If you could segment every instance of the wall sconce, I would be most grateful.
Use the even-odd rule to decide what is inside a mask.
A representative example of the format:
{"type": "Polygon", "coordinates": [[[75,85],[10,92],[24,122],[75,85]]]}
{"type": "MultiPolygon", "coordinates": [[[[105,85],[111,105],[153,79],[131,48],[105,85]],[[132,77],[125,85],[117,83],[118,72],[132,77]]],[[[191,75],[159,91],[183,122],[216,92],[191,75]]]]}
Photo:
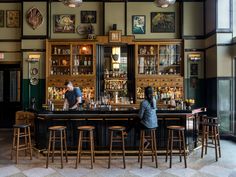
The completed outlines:
{"type": "Polygon", "coordinates": [[[29,54],[28,59],[28,61],[34,61],[38,62],[41,56],[39,55],[41,54],[29,54]]]}
{"type": "Polygon", "coordinates": [[[67,6],[72,8],[79,7],[81,6],[83,1],[81,0],[60,0],[63,4],[67,6]]]}
{"type": "Polygon", "coordinates": [[[157,7],[166,8],[175,3],[176,0],[155,0],[154,3],[155,3],[157,7]]]}

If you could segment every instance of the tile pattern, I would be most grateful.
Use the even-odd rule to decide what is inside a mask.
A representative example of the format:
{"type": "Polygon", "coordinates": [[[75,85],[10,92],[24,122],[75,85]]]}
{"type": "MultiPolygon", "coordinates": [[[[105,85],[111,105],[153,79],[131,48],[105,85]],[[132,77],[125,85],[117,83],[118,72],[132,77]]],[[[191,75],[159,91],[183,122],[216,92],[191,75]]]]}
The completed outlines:
{"type": "Polygon", "coordinates": [[[139,168],[139,164],[137,161],[137,157],[132,156],[126,157],[126,164],[127,168],[123,170],[122,157],[114,157],[111,162],[111,169],[107,169],[108,159],[104,157],[96,157],[96,162],[94,165],[94,169],[90,169],[90,161],[88,157],[83,157],[80,164],[78,165],[78,169],[75,169],[75,157],[69,156],[69,163],[64,163],[64,169],[60,169],[60,158],[56,156],[55,163],[50,163],[48,169],[45,168],[46,157],[42,155],[34,156],[33,160],[29,160],[29,157],[25,157],[23,152],[20,157],[19,164],[16,165],[14,160],[10,160],[11,144],[11,139],[12,133],[8,131],[0,131],[1,138],[0,139],[0,177],[201,177],[236,177],[236,155],[235,151],[236,147],[235,143],[229,141],[221,140],[222,154],[222,158],[220,158],[218,162],[215,162],[214,149],[209,149],[208,153],[202,160],[200,157],[201,150],[197,149],[189,155],[187,160],[188,168],[184,168],[184,162],[180,163],[178,157],[173,157],[173,164],[171,170],[168,163],[165,162],[165,157],[163,156],[158,157],[158,163],[159,167],[155,169],[155,163],[151,162],[151,158],[145,156],[142,170],[139,168]]]}

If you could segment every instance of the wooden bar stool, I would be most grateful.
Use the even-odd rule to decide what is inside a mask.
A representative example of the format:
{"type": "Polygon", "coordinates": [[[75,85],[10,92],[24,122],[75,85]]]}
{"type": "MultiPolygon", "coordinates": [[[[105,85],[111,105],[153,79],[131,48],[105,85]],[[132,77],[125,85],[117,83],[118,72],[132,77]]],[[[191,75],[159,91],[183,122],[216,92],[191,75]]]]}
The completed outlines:
{"type": "Polygon", "coordinates": [[[201,158],[203,158],[204,150],[205,148],[205,154],[207,154],[207,147],[214,148],[215,150],[215,157],[217,162],[218,160],[218,156],[220,159],[221,155],[220,140],[219,129],[220,123],[219,125],[218,120],[215,119],[214,121],[213,118],[210,122],[209,121],[202,122],[203,129],[202,138],[202,145],[201,158]],[[209,137],[212,138],[212,142],[209,142],[209,137]],[[219,153],[219,157],[218,155],[219,153]]]}
{"type": "Polygon", "coordinates": [[[66,126],[52,126],[48,128],[49,130],[49,139],[47,155],[46,166],[46,168],[48,168],[49,160],[49,154],[52,153],[52,159],[52,163],[54,162],[55,144],[55,142],[60,142],[60,146],[61,164],[61,168],[63,168],[63,153],[65,153],[66,158],[66,162],[68,162],[67,146],[66,137],[66,126]],[[57,131],[60,135],[58,136],[56,136],[57,131]],[[63,142],[64,144],[64,149],[66,150],[63,150],[63,142]],[[52,152],[51,151],[51,143],[52,145],[52,152]]]}
{"type": "Polygon", "coordinates": [[[124,168],[126,168],[125,159],[125,148],[124,135],[125,127],[123,126],[110,126],[108,129],[110,133],[110,144],[109,157],[108,168],[110,168],[111,158],[112,154],[112,150],[113,142],[118,142],[122,143],[122,147],[123,161],[124,168]],[[113,136],[114,132],[121,133],[121,136],[113,136]]]}
{"type": "Polygon", "coordinates": [[[78,158],[79,160],[79,164],[80,162],[82,150],[82,146],[83,142],[87,142],[90,143],[90,147],[91,161],[91,169],[93,169],[93,162],[95,162],[95,158],[94,145],[94,141],[93,130],[96,128],[93,126],[81,126],[77,127],[77,128],[79,132],[78,145],[78,146],[76,162],[76,164],[75,168],[79,167],[78,166],[78,158]],[[89,132],[89,136],[88,137],[84,136],[83,137],[85,131],[89,132]]]}
{"type": "Polygon", "coordinates": [[[147,153],[147,151],[150,152],[150,150],[146,149],[145,151],[144,143],[145,143],[144,141],[146,138],[147,142],[151,142],[151,147],[152,163],[154,160],[153,156],[154,157],[155,157],[156,168],[158,168],[157,158],[157,154],[156,137],[156,128],[152,128],[154,129],[145,129],[141,130],[140,135],[140,143],[139,147],[138,162],[140,161],[140,155],[141,157],[140,168],[142,168],[143,158],[143,156],[146,150],[147,153]],[[147,136],[147,131],[150,134],[148,135],[147,136]]]}
{"type": "Polygon", "coordinates": [[[14,132],[13,133],[13,142],[11,154],[11,159],[13,159],[13,151],[16,151],[16,165],[18,162],[19,151],[24,150],[25,150],[25,155],[27,155],[27,150],[29,150],[30,156],[30,160],[32,160],[32,147],[31,140],[30,125],[28,124],[17,124],[13,125],[13,127],[14,132]],[[24,143],[20,144],[20,141],[23,137],[24,139],[24,143]]]}
{"type": "Polygon", "coordinates": [[[184,133],[185,127],[181,126],[167,126],[168,132],[167,148],[166,153],[166,161],[167,163],[168,154],[170,154],[170,169],[172,166],[172,160],[173,146],[173,142],[178,142],[179,144],[179,152],[180,162],[182,162],[182,158],[181,155],[184,155],[184,158],[185,168],[187,168],[186,153],[185,137],[184,133]],[[173,136],[175,131],[179,135],[176,137],[173,136]]]}

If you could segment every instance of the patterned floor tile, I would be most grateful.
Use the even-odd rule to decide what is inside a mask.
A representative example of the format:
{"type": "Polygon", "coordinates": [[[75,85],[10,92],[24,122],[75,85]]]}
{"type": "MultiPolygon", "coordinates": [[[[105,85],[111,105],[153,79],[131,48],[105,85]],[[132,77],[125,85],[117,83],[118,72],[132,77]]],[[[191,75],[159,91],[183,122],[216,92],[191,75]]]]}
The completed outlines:
{"type": "Polygon", "coordinates": [[[34,168],[27,170],[23,171],[23,174],[27,176],[28,177],[43,177],[47,176],[56,172],[56,171],[51,168],[34,168]]]}
{"type": "Polygon", "coordinates": [[[232,171],[232,170],[222,167],[215,165],[208,165],[210,166],[205,166],[198,171],[213,175],[219,177],[228,177],[232,171]]]}
{"type": "Polygon", "coordinates": [[[20,170],[13,165],[9,166],[3,167],[0,168],[0,177],[4,177],[13,175],[17,173],[22,172],[20,170]]]}
{"type": "Polygon", "coordinates": [[[184,167],[180,168],[173,167],[164,171],[167,173],[168,173],[181,177],[190,177],[194,176],[197,172],[197,171],[190,168],[182,168],[184,167]]]}

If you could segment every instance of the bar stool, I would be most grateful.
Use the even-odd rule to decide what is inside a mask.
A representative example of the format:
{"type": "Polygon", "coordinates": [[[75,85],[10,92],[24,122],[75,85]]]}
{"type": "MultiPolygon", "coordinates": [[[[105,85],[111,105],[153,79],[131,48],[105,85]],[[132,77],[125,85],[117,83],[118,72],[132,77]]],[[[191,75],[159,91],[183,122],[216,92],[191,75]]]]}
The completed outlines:
{"type": "Polygon", "coordinates": [[[124,133],[125,127],[123,126],[112,126],[108,127],[108,129],[110,133],[110,144],[109,157],[108,168],[110,168],[111,159],[112,153],[112,148],[113,142],[118,142],[122,143],[122,147],[123,161],[124,169],[126,168],[125,159],[125,148],[124,137],[124,133]],[[114,132],[121,133],[121,136],[113,136],[113,134],[114,132]]]}
{"type": "Polygon", "coordinates": [[[185,137],[184,133],[185,127],[181,126],[167,126],[168,132],[167,148],[166,155],[166,161],[167,163],[168,154],[170,154],[170,169],[172,166],[172,160],[173,146],[173,142],[178,142],[179,144],[179,152],[180,162],[182,162],[182,158],[181,155],[184,155],[184,158],[185,168],[187,168],[186,153],[185,147],[186,149],[185,141],[185,137]],[[178,133],[178,136],[176,137],[173,136],[174,132],[178,133]]]}
{"type": "Polygon", "coordinates": [[[144,140],[146,139],[149,143],[150,140],[151,144],[151,148],[152,162],[154,161],[153,155],[155,158],[156,168],[158,168],[157,158],[157,154],[156,137],[156,128],[151,128],[153,129],[142,129],[140,133],[140,143],[139,147],[138,162],[140,161],[140,155],[141,157],[140,168],[142,168],[143,158],[143,156],[146,150],[145,151],[144,142],[145,144],[144,140]],[[149,135],[145,134],[148,132],[149,132],[149,135]]]}
{"type": "Polygon", "coordinates": [[[221,157],[221,153],[220,142],[219,128],[220,124],[218,123],[218,119],[215,117],[206,117],[204,121],[202,123],[203,128],[202,139],[202,145],[201,158],[203,158],[204,150],[205,148],[205,154],[207,154],[207,147],[216,149],[215,150],[215,156],[217,162],[218,160],[218,152],[219,154],[219,158],[221,157]],[[209,142],[208,139],[211,138],[212,140],[212,142],[209,142]]]}
{"type": "Polygon", "coordinates": [[[54,160],[55,146],[55,142],[60,142],[60,147],[61,163],[61,168],[63,168],[63,153],[65,153],[66,158],[66,162],[68,162],[67,148],[66,135],[66,126],[52,126],[48,128],[49,130],[49,139],[47,155],[46,166],[46,168],[48,168],[49,160],[49,154],[52,153],[52,162],[53,164],[54,160]],[[65,151],[63,151],[63,142],[64,144],[65,151]],[[58,136],[56,136],[57,131],[60,135],[58,136]],[[51,143],[52,145],[52,152],[51,151],[51,143]]]}
{"type": "Polygon", "coordinates": [[[94,145],[94,141],[93,130],[96,128],[93,126],[81,126],[77,127],[77,128],[79,132],[78,147],[77,153],[76,164],[75,168],[77,169],[78,165],[78,158],[79,160],[79,164],[80,162],[82,150],[82,146],[83,142],[87,142],[90,143],[90,147],[91,161],[91,169],[93,169],[93,162],[95,162],[95,158],[94,145]],[[85,131],[89,132],[89,136],[87,137],[88,136],[83,136],[85,131]]]}
{"type": "Polygon", "coordinates": [[[25,150],[25,155],[27,155],[27,150],[29,150],[30,156],[30,160],[32,160],[32,147],[31,140],[30,125],[28,124],[17,124],[13,125],[13,127],[14,132],[13,133],[13,142],[11,154],[11,161],[13,158],[13,151],[16,151],[16,165],[18,162],[19,151],[24,150],[25,150]],[[22,144],[20,144],[21,137],[22,138],[24,138],[24,143],[22,144]]]}

